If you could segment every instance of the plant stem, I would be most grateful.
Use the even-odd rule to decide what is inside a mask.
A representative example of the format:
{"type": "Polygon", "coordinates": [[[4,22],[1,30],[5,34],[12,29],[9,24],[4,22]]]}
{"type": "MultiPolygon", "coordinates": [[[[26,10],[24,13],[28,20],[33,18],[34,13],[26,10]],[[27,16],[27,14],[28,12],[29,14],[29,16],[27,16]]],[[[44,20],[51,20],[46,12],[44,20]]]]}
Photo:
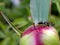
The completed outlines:
{"type": "Polygon", "coordinates": [[[17,31],[17,29],[13,26],[11,22],[6,15],[5,16],[3,12],[1,12],[2,17],[4,18],[9,25],[16,33],[16,34],[20,36],[21,34],[19,34],[22,33],[20,30],[20,33],[17,31]]]}

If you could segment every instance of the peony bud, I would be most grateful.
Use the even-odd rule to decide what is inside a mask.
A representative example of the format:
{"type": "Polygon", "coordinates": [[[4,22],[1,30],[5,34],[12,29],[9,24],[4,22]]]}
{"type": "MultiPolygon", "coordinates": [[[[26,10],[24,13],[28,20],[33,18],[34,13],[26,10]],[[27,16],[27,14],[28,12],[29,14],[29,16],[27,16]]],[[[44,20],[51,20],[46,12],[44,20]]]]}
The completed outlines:
{"type": "Polygon", "coordinates": [[[20,40],[20,45],[59,45],[59,39],[58,34],[54,27],[50,26],[38,25],[36,26],[31,26],[23,32],[22,36],[20,40]]]}

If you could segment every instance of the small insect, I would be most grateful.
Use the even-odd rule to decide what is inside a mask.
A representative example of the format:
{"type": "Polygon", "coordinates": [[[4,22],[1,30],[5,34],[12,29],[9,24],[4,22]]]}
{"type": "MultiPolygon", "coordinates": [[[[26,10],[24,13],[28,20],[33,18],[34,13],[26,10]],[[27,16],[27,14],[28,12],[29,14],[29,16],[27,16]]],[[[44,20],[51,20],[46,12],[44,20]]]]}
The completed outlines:
{"type": "Polygon", "coordinates": [[[41,24],[49,26],[54,26],[54,23],[52,22],[40,22],[37,24],[41,24]]]}

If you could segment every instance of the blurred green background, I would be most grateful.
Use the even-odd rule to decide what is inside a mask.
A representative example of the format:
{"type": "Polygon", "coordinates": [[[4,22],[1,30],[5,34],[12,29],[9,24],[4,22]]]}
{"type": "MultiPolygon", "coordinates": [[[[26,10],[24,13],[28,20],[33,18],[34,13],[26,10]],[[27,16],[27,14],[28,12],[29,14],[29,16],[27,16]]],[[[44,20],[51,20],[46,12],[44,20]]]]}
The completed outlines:
{"type": "MultiPolygon", "coordinates": [[[[18,2],[19,2],[19,5],[17,4],[16,6],[14,2],[12,3],[12,1],[11,0],[0,0],[0,11],[3,11],[5,15],[8,16],[8,17],[12,23],[18,29],[17,31],[19,31],[19,32],[22,31],[23,32],[28,26],[32,25],[33,21],[32,21],[31,14],[30,14],[30,8],[29,8],[30,0],[19,0],[18,2]]],[[[19,45],[19,39],[21,38],[13,31],[12,28],[7,24],[7,22],[4,20],[4,18],[0,15],[0,45],[19,45]]],[[[60,0],[52,0],[52,6],[51,6],[51,14],[49,15],[49,21],[53,22],[55,25],[54,27],[55,27],[58,33],[59,33],[59,36],[60,36],[60,0]]],[[[13,1],[14,1],[14,0],[13,1]]]]}

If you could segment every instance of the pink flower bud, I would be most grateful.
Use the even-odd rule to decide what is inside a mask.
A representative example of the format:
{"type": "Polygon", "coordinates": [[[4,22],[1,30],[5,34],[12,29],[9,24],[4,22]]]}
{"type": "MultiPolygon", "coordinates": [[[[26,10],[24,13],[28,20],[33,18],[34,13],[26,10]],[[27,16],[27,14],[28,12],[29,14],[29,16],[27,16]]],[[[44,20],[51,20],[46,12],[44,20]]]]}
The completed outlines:
{"type": "Polygon", "coordinates": [[[59,39],[58,34],[54,27],[50,26],[42,26],[38,25],[36,26],[31,26],[24,31],[22,35],[22,38],[20,40],[20,45],[59,45],[59,39]]]}

